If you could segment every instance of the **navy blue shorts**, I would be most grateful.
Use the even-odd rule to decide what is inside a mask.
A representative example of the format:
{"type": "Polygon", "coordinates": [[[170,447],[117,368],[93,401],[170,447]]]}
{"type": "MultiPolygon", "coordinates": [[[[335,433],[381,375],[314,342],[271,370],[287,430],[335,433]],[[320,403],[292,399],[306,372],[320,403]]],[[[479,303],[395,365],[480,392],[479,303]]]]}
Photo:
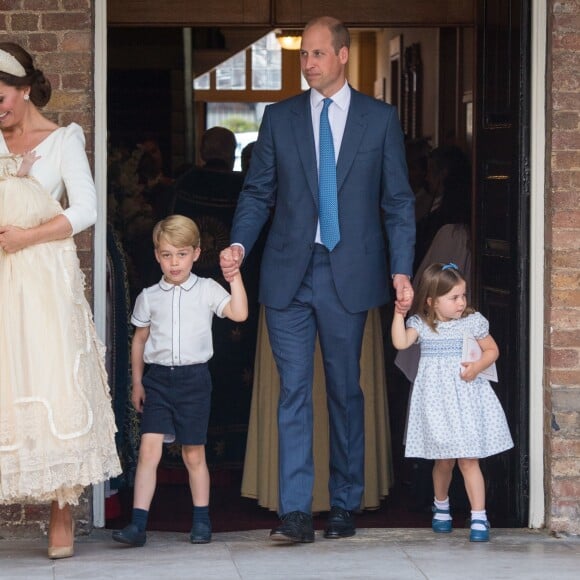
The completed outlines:
{"type": "Polygon", "coordinates": [[[141,433],[161,433],[166,435],[166,441],[174,439],[183,445],[202,445],[206,443],[210,409],[212,385],[207,363],[191,365],[170,367],[152,364],[142,378],[145,391],[145,400],[141,422],[141,433]]]}

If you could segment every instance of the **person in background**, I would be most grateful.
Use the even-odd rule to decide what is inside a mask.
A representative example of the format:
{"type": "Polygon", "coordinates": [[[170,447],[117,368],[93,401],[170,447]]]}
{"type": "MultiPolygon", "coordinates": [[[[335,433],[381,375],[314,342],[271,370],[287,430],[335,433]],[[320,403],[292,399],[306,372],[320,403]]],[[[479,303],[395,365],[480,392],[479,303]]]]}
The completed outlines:
{"type": "Polygon", "coordinates": [[[368,310],[389,301],[388,283],[392,283],[402,307],[410,307],[412,298],[411,276],[415,235],[414,196],[408,182],[402,133],[395,108],[352,89],[346,80],[350,41],[348,29],[337,19],[326,16],[311,20],[304,29],[300,53],[301,68],[311,90],[266,108],[244,186],[238,203],[231,232],[231,245],[220,257],[225,280],[237,274],[245,255],[250,253],[273,209],[273,216],[264,249],[260,277],[260,301],[265,305],[269,337],[281,381],[278,418],[279,434],[279,525],[269,533],[273,541],[305,543],[315,541],[311,507],[314,472],[312,447],[313,431],[312,387],[315,341],[318,333],[324,363],[330,432],[330,470],[329,487],[331,507],[324,535],[331,540],[356,534],[353,511],[359,509],[364,486],[364,402],[360,384],[360,358],[363,333],[368,310]],[[389,241],[390,273],[384,237],[385,231],[389,241]]]}
{"type": "Polygon", "coordinates": [[[168,210],[172,197],[174,180],[164,174],[163,160],[161,150],[156,140],[151,138],[146,138],[139,146],[142,152],[137,165],[137,170],[138,184],[142,188],[141,193],[144,198],[150,205],[152,209],[155,222],[159,221],[168,215],[168,210]]]}
{"type": "Polygon", "coordinates": [[[435,460],[432,472],[434,498],[432,528],[435,533],[448,533],[452,531],[452,519],[448,494],[456,461],[464,479],[465,487],[471,506],[470,542],[488,542],[490,527],[485,510],[485,485],[478,459],[500,453],[513,447],[513,443],[502,407],[489,382],[479,374],[492,365],[500,355],[497,344],[489,333],[489,323],[483,316],[468,306],[466,296],[466,280],[455,264],[434,263],[425,269],[418,286],[410,317],[405,325],[404,319],[405,311],[396,304],[392,327],[392,340],[395,348],[404,350],[418,341],[421,347],[419,366],[412,392],[406,439],[405,456],[435,460]],[[474,338],[481,350],[481,357],[477,360],[468,361],[463,358],[465,334],[474,338]]]}
{"type": "Polygon", "coordinates": [[[246,174],[249,168],[250,163],[253,150],[255,145],[255,141],[249,143],[242,149],[241,154],[241,170],[243,174],[246,174]]]}
{"type": "Polygon", "coordinates": [[[217,171],[233,171],[235,160],[236,141],[235,134],[227,128],[217,126],[206,130],[202,137],[200,149],[200,155],[203,162],[203,166],[207,169],[217,171]]]}
{"type": "Polygon", "coordinates": [[[439,229],[445,224],[469,223],[470,216],[472,183],[471,182],[471,168],[469,159],[459,147],[454,145],[443,145],[432,150],[429,157],[427,176],[428,189],[432,197],[432,203],[429,211],[417,224],[417,242],[416,246],[414,270],[416,272],[439,229]]]}
{"type": "Polygon", "coordinates": [[[97,337],[90,308],[84,294],[84,278],[72,236],[92,226],[97,218],[96,192],[86,153],[83,131],[77,123],[59,127],[39,111],[50,101],[52,87],[42,71],[36,68],[31,55],[18,44],[3,41],[0,45],[0,156],[9,157],[8,162],[20,164],[20,177],[9,171],[0,178],[0,430],[0,504],[50,503],[50,519],[48,529],[48,557],[54,559],[71,557],[74,553],[74,518],[71,510],[87,486],[108,480],[121,472],[114,439],[116,430],[104,361],[104,347],[97,337]],[[66,195],[68,206],[64,211],[60,203],[66,195]]]}
{"type": "Polygon", "coordinates": [[[213,279],[197,277],[190,270],[201,254],[200,233],[195,223],[185,216],[172,215],[157,223],[153,231],[154,253],[164,275],[159,283],[143,290],[137,298],[131,321],[136,327],[132,342],[132,403],[137,412],[142,413],[141,428],[142,434],[136,475],[132,519],[126,527],[112,533],[113,540],[132,546],[143,546],[146,542],[146,528],[150,505],[155,491],[157,467],[161,459],[163,443],[176,441],[182,444],[182,457],[188,472],[193,503],[192,526],[189,539],[194,545],[211,542],[211,525],[209,515],[210,479],[205,457],[205,447],[209,417],[212,384],[207,362],[213,355],[211,324],[214,315],[237,321],[245,321],[248,314],[247,298],[241,275],[237,275],[230,279],[231,295],[213,279]],[[144,375],[145,364],[150,365],[144,375]]]}
{"type": "Polygon", "coordinates": [[[222,206],[228,199],[232,201],[234,206],[242,186],[244,176],[242,172],[234,171],[236,143],[235,134],[227,128],[215,126],[205,131],[202,137],[200,149],[200,156],[203,162],[202,167],[194,167],[181,174],[174,184],[174,197],[170,208],[171,212],[185,215],[197,221],[201,218],[208,205],[214,206],[217,199],[222,206]]]}
{"type": "Polygon", "coordinates": [[[429,142],[425,139],[413,139],[405,142],[405,151],[406,159],[409,175],[409,183],[415,195],[415,217],[417,222],[424,218],[430,211],[433,201],[431,193],[429,192],[427,180],[428,164],[430,149],[429,142]]]}

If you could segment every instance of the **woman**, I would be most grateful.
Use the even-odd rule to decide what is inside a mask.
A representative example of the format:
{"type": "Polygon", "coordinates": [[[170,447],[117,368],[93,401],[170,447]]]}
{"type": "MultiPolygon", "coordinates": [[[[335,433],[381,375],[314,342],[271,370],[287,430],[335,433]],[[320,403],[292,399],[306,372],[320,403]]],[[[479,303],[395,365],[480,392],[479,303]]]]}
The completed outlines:
{"type": "Polygon", "coordinates": [[[417,271],[440,228],[447,224],[470,223],[471,211],[471,169],[469,159],[459,147],[454,145],[445,145],[435,148],[429,155],[427,176],[426,181],[433,201],[429,212],[422,219],[417,222],[414,279],[418,279],[417,271]]]}
{"type": "Polygon", "coordinates": [[[40,113],[39,109],[50,100],[51,85],[25,50],[13,43],[0,43],[0,155],[19,158],[33,151],[35,158],[28,177],[3,176],[4,182],[0,192],[0,390],[0,504],[51,502],[48,555],[51,559],[73,556],[74,526],[70,506],[77,504],[84,487],[107,479],[121,472],[114,442],[115,427],[104,365],[104,350],[96,335],[89,306],[84,295],[84,282],[72,236],[96,222],[96,193],[84,147],[84,136],[78,124],[59,127],[40,113]],[[27,187],[25,181],[33,178],[43,187],[27,187]],[[64,212],[59,202],[66,192],[68,207],[64,212]]]}

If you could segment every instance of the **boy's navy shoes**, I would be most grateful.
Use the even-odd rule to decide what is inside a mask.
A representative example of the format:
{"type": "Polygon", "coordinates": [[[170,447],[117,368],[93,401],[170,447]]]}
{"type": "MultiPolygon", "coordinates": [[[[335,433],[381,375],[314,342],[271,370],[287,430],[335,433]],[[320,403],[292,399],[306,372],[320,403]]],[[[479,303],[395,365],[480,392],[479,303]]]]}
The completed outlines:
{"type": "Polygon", "coordinates": [[[309,543],[314,542],[314,533],[312,515],[299,511],[293,511],[281,516],[281,525],[271,530],[270,535],[270,539],[274,541],[302,543],[309,543]]]}
{"type": "Polygon", "coordinates": [[[323,536],[328,539],[335,539],[355,536],[356,531],[353,513],[337,506],[336,506],[332,506],[329,515],[326,528],[323,536]]]}
{"type": "Polygon", "coordinates": [[[211,524],[204,522],[194,522],[190,534],[190,540],[192,544],[205,544],[210,542],[212,537],[211,524]]]}
{"type": "Polygon", "coordinates": [[[121,530],[114,531],[112,535],[113,540],[125,544],[136,547],[141,547],[145,545],[146,541],[146,531],[140,531],[135,524],[131,523],[121,530]]]}

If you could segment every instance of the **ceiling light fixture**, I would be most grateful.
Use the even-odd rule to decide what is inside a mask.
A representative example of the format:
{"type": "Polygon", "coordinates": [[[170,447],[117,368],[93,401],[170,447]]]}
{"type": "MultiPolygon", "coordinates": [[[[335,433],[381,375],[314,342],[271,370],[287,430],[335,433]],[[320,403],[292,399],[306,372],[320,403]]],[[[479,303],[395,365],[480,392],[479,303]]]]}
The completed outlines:
{"type": "Polygon", "coordinates": [[[299,50],[301,46],[301,31],[295,30],[276,30],[276,37],[278,42],[283,49],[290,50],[299,50]]]}

